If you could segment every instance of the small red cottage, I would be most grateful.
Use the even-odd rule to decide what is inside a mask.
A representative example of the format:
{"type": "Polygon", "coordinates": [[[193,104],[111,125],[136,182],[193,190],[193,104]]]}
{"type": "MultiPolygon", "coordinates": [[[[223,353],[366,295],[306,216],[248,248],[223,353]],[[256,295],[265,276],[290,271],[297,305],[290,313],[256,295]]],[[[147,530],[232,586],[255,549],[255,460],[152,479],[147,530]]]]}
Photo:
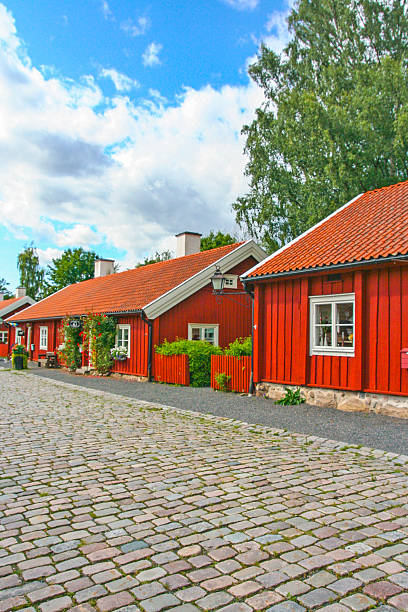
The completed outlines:
{"type": "Polygon", "coordinates": [[[251,335],[251,309],[242,305],[251,300],[242,295],[235,299],[221,299],[213,294],[211,280],[216,265],[229,277],[228,290],[232,293],[243,289],[239,276],[265,257],[265,252],[251,240],[206,251],[200,253],[200,234],[184,233],[178,235],[177,258],[113,274],[113,260],[98,260],[95,264],[95,278],[68,286],[39,302],[25,311],[10,318],[9,322],[26,324],[30,330],[34,347],[30,355],[33,360],[48,351],[55,351],[63,341],[60,333],[62,320],[67,315],[84,315],[92,311],[114,316],[117,321],[117,332],[116,345],[126,346],[128,358],[123,362],[115,361],[114,371],[139,377],[154,376],[152,357],[153,347],[165,340],[174,341],[178,336],[194,340],[202,339],[220,346],[225,346],[237,337],[251,335]]]}
{"type": "Polygon", "coordinates": [[[16,291],[16,296],[9,299],[4,299],[4,294],[0,294],[0,357],[8,357],[12,347],[15,343],[26,345],[30,340],[26,335],[25,327],[16,327],[8,325],[4,320],[19,312],[36,302],[32,298],[26,295],[26,290],[22,287],[18,287],[16,291]]]}
{"type": "Polygon", "coordinates": [[[253,290],[255,298],[254,335],[254,378],[258,393],[274,398],[282,397],[286,386],[300,386],[307,401],[313,404],[334,406],[346,410],[370,410],[408,417],[408,181],[362,194],[250,270],[242,278],[247,290],[253,290]]]}

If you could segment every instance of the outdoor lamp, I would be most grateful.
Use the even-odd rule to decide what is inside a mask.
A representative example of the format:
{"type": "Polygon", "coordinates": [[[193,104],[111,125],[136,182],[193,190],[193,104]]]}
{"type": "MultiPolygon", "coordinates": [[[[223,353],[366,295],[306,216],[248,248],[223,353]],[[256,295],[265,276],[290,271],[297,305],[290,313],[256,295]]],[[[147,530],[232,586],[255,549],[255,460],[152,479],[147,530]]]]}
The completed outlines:
{"type": "Polygon", "coordinates": [[[211,278],[214,293],[220,293],[224,290],[225,277],[221,271],[220,267],[217,264],[216,267],[214,274],[211,278]]]}

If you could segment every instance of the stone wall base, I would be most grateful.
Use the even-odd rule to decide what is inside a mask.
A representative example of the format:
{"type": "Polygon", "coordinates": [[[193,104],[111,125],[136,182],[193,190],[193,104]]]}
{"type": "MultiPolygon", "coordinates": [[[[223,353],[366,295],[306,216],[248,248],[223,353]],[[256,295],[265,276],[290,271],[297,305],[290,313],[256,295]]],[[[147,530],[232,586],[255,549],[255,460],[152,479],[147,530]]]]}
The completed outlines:
{"type": "MultiPolygon", "coordinates": [[[[300,386],[301,395],[307,404],[323,407],[330,407],[349,412],[371,412],[395,417],[408,419],[408,397],[359,392],[307,387],[300,386]]],[[[272,383],[263,382],[256,385],[256,396],[277,400],[284,397],[286,387],[294,390],[300,387],[289,385],[283,385],[272,383]]]]}

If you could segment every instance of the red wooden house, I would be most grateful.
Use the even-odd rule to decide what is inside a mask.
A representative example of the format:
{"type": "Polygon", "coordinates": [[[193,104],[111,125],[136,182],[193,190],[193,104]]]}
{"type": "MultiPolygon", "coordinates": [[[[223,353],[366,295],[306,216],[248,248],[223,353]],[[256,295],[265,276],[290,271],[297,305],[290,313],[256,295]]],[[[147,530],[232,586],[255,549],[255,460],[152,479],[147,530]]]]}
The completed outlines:
{"type": "Polygon", "coordinates": [[[265,252],[251,240],[206,251],[200,253],[200,234],[184,233],[178,236],[178,253],[183,255],[170,260],[144,266],[119,273],[113,273],[113,260],[98,260],[95,265],[95,278],[68,286],[27,309],[23,314],[10,317],[11,322],[23,323],[30,329],[34,348],[31,352],[31,359],[37,359],[41,353],[57,350],[63,339],[60,331],[63,318],[68,315],[85,315],[91,311],[115,316],[117,323],[117,333],[116,344],[126,346],[129,357],[123,362],[115,361],[114,371],[139,377],[154,376],[152,357],[154,346],[166,340],[172,341],[179,337],[204,340],[224,347],[237,337],[251,335],[251,310],[245,302],[250,302],[249,298],[241,296],[235,300],[221,299],[213,294],[210,279],[217,265],[230,277],[228,290],[232,293],[243,288],[239,278],[245,271],[264,258],[265,252]]]}
{"type": "Polygon", "coordinates": [[[26,295],[26,290],[22,287],[18,287],[16,291],[16,296],[9,299],[3,299],[3,294],[0,294],[0,357],[7,357],[10,353],[12,347],[15,343],[22,344],[26,344],[27,340],[24,327],[12,326],[6,323],[5,320],[14,314],[18,313],[36,302],[30,297],[26,295]]]}
{"type": "Polygon", "coordinates": [[[250,270],[242,277],[246,288],[254,291],[255,300],[254,333],[254,379],[259,393],[274,398],[283,397],[285,387],[293,385],[302,387],[302,393],[309,403],[334,406],[347,410],[372,410],[408,416],[408,252],[408,181],[362,194],[250,270]]]}

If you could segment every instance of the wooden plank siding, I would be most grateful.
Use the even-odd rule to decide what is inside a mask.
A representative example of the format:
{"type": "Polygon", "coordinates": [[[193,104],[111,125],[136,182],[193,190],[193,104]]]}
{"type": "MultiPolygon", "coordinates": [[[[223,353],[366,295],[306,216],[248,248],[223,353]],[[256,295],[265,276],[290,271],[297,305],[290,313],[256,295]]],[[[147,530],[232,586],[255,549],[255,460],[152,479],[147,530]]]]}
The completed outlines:
{"type": "Polygon", "coordinates": [[[248,356],[236,357],[228,355],[211,355],[211,387],[214,389],[220,389],[216,380],[216,374],[223,373],[230,377],[230,380],[227,386],[229,390],[241,393],[249,393],[251,365],[251,357],[248,356]]]}
{"type": "Polygon", "coordinates": [[[343,273],[340,280],[329,282],[327,273],[281,279],[256,283],[255,323],[256,327],[254,380],[283,384],[304,385],[337,389],[367,391],[381,393],[408,395],[408,371],[401,369],[400,350],[408,345],[408,323],[406,314],[408,310],[408,266],[392,265],[343,273]],[[355,293],[355,357],[310,355],[309,322],[309,296],[340,294],[355,293]]]}
{"type": "Polygon", "coordinates": [[[112,371],[118,373],[140,376],[147,376],[148,372],[148,362],[147,358],[148,352],[148,327],[139,315],[131,315],[127,316],[120,316],[116,318],[118,324],[130,324],[130,357],[124,361],[115,361],[112,371]]]}

